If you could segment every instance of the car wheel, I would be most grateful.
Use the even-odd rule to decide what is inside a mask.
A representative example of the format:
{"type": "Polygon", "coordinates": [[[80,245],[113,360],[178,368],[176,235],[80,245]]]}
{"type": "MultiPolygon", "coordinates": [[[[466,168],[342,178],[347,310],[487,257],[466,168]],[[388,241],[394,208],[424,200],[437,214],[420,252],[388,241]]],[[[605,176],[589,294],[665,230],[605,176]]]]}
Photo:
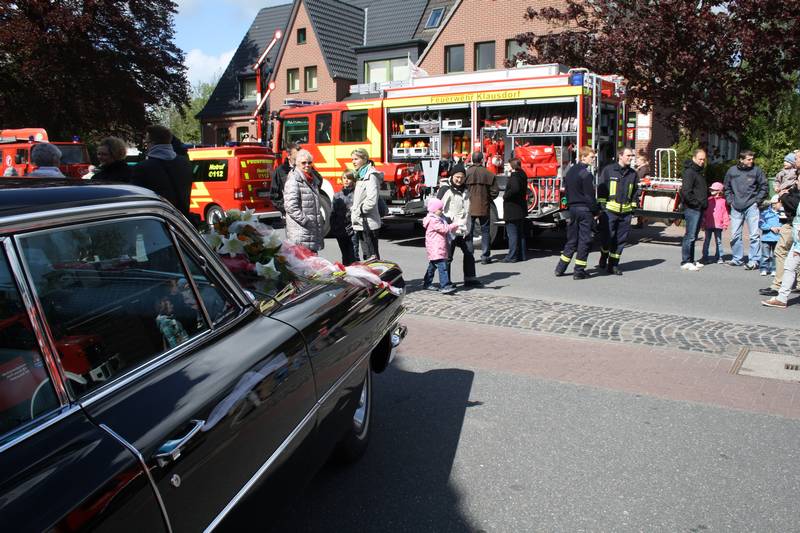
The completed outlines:
{"type": "Polygon", "coordinates": [[[213,205],[206,209],[205,221],[210,225],[214,224],[221,221],[225,216],[224,211],[218,205],[213,205]]]}
{"type": "Polygon", "coordinates": [[[352,463],[359,459],[366,451],[371,431],[372,403],[372,373],[368,366],[358,403],[349,427],[345,436],[337,446],[335,457],[339,462],[352,463]]]}
{"type": "Polygon", "coordinates": [[[332,209],[331,205],[331,201],[326,194],[320,194],[320,213],[323,219],[323,237],[327,237],[330,232],[330,221],[332,209]]]}

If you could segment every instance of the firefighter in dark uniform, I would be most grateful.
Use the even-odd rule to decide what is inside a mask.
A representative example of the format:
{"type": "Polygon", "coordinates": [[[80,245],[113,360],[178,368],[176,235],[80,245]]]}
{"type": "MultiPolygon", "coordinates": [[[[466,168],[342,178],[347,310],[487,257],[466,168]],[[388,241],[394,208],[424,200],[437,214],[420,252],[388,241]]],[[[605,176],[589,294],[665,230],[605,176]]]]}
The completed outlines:
{"type": "Polygon", "coordinates": [[[621,254],[626,243],[630,227],[633,210],[635,206],[635,196],[638,186],[638,180],[637,173],[630,165],[634,155],[633,149],[625,148],[618,156],[618,162],[606,166],[601,172],[598,179],[597,194],[598,201],[602,209],[599,222],[601,245],[601,257],[598,267],[606,269],[609,274],[623,275],[619,265],[621,254]]]}
{"type": "Polygon", "coordinates": [[[564,179],[564,186],[570,218],[567,225],[567,240],[555,270],[555,276],[563,276],[577,250],[573,275],[573,279],[580,280],[588,277],[586,270],[588,255],[590,251],[592,242],[592,227],[593,219],[599,212],[599,207],[595,197],[594,178],[589,168],[593,163],[595,156],[594,150],[587,146],[583,146],[579,151],[579,161],[567,173],[564,179]]]}

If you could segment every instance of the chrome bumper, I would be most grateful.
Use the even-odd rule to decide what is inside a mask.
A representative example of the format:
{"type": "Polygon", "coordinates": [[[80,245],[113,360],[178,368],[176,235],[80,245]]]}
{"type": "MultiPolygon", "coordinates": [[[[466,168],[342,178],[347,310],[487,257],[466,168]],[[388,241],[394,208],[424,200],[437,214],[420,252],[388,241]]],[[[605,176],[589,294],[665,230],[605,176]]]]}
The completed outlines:
{"type": "Polygon", "coordinates": [[[398,324],[394,330],[391,334],[391,349],[389,357],[389,365],[393,361],[396,355],[396,351],[397,349],[404,339],[407,333],[407,327],[402,324],[398,324]]]}

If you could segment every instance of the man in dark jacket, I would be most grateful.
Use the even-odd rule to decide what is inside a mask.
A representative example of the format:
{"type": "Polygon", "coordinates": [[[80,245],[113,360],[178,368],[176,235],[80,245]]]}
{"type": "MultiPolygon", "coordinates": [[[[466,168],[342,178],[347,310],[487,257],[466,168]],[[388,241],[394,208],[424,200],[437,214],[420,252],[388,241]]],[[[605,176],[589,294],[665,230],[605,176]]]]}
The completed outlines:
{"type": "Polygon", "coordinates": [[[190,214],[189,210],[191,190],[193,181],[192,170],[189,160],[184,156],[177,155],[171,143],[173,136],[169,129],[160,125],[152,125],[147,127],[145,141],[147,148],[147,159],[136,165],[132,171],[132,184],[147,188],[158,194],[167,200],[190,220],[197,217],[190,214]]]}
{"type": "Polygon", "coordinates": [[[490,203],[499,195],[499,189],[495,175],[483,166],[483,154],[475,151],[472,155],[472,166],[466,171],[466,183],[469,193],[469,213],[472,219],[468,233],[467,239],[471,239],[473,235],[474,225],[476,221],[480,224],[482,249],[481,264],[490,264],[490,203]]]}
{"type": "Polygon", "coordinates": [[[686,230],[682,243],[682,254],[681,269],[685,271],[698,271],[703,265],[695,261],[695,245],[700,227],[700,222],[708,202],[708,189],[703,172],[707,157],[706,152],[702,149],[696,149],[691,160],[685,161],[682,177],[681,195],[684,207],[683,211],[686,230]]]}
{"type": "Polygon", "coordinates": [[[610,164],[603,168],[598,179],[597,195],[598,201],[603,209],[600,215],[601,254],[599,268],[605,268],[609,274],[622,275],[622,271],[619,267],[620,258],[628,236],[633,210],[635,206],[635,197],[638,186],[638,178],[636,173],[630,165],[635,152],[630,148],[625,148],[618,153],[618,162],[610,164]]]}
{"type": "Polygon", "coordinates": [[[595,198],[594,179],[589,167],[594,164],[595,153],[590,146],[584,146],[579,151],[579,162],[570,168],[564,179],[564,186],[570,218],[567,224],[567,240],[555,270],[555,276],[562,276],[572,259],[573,254],[577,251],[573,279],[579,280],[589,277],[586,272],[587,260],[591,247],[593,217],[599,213],[599,207],[595,198]]]}
{"type": "Polygon", "coordinates": [[[768,185],[765,175],[759,167],[754,165],[754,152],[744,149],[739,155],[739,163],[728,170],[724,179],[724,193],[730,210],[732,259],[726,263],[732,266],[743,266],[743,245],[742,236],[744,224],[747,222],[750,246],[746,267],[749,271],[759,268],[760,252],[759,204],[768,194],[768,185]]]}
{"type": "Polygon", "coordinates": [[[291,145],[288,151],[288,156],[281,165],[277,168],[272,180],[270,190],[270,197],[273,204],[280,212],[283,215],[285,215],[285,211],[283,199],[283,191],[287,176],[295,168],[295,158],[299,149],[297,145],[291,145]]]}

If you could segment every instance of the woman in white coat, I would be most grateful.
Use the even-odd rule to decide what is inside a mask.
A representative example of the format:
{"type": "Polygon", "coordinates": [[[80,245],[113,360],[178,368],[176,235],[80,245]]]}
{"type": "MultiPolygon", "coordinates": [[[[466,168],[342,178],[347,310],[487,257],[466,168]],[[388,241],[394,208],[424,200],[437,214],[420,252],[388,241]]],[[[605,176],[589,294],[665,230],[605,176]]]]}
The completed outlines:
{"type": "Polygon", "coordinates": [[[377,170],[369,159],[369,154],[365,149],[357,148],[351,154],[357,180],[353,197],[353,204],[351,212],[352,225],[358,236],[365,259],[374,258],[379,258],[378,239],[377,233],[381,226],[378,195],[380,184],[383,180],[383,173],[377,170]]]}
{"type": "Polygon", "coordinates": [[[296,166],[287,176],[283,192],[284,207],[286,212],[286,226],[287,240],[305,246],[316,253],[324,247],[323,233],[323,221],[320,211],[320,184],[311,170],[312,156],[307,150],[299,150],[296,156],[296,166]]]}

